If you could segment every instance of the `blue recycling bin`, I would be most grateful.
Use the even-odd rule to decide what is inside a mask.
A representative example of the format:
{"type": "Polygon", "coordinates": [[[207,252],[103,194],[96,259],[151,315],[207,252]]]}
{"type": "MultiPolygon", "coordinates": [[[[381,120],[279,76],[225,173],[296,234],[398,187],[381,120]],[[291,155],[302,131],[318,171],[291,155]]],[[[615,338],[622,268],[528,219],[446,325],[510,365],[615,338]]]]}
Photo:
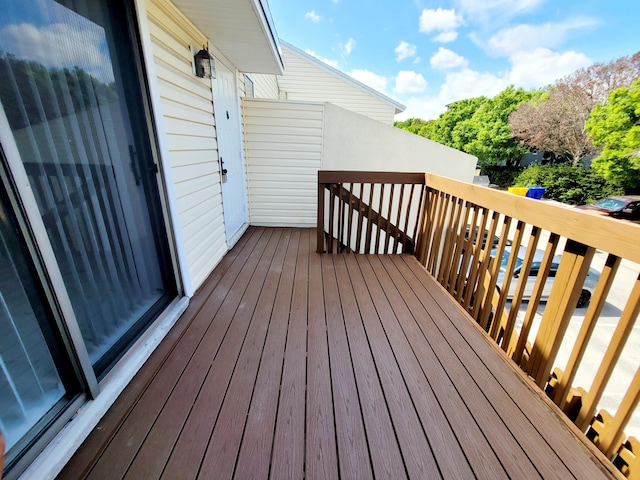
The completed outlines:
{"type": "Polygon", "coordinates": [[[546,190],[545,187],[539,187],[535,186],[533,187],[528,187],[527,194],[526,192],[526,197],[537,199],[541,199],[544,194],[546,190]]]}

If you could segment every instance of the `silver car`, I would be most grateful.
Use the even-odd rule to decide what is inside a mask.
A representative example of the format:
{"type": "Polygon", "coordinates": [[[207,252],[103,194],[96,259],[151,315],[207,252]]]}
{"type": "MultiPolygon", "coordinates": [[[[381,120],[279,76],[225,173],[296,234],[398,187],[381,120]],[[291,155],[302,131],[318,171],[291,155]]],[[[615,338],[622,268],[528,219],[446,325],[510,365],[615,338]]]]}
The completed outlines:
{"type": "MultiPolygon", "coordinates": [[[[523,299],[528,299],[531,297],[544,253],[542,250],[536,250],[529,274],[526,280],[523,299]]],[[[586,306],[590,300],[596,285],[599,277],[599,273],[590,268],[584,283],[580,296],[577,303],[578,308],[586,306]]],[[[526,247],[520,247],[519,254],[516,260],[512,281],[511,280],[507,298],[512,299],[515,293],[518,280],[520,276],[526,250],[526,247]]],[[[559,265],[560,261],[560,256],[555,256],[552,262],[548,277],[545,282],[543,289],[542,298],[546,300],[550,294],[559,265]]],[[[506,247],[501,263],[497,283],[499,289],[503,285],[504,277],[511,252],[511,247],[506,247]]],[[[491,254],[495,255],[497,251],[493,250],[491,254]]]]}

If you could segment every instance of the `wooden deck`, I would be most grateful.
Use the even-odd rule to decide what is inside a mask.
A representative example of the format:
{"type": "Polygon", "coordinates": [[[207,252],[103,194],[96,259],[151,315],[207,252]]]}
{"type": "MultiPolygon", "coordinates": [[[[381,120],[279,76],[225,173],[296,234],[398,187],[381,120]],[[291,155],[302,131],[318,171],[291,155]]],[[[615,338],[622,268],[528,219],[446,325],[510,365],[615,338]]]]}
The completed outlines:
{"type": "Polygon", "coordinates": [[[251,228],[213,273],[174,328],[62,472],[59,478],[202,479],[386,478],[521,479],[539,478],[580,479],[611,478],[607,468],[518,372],[411,255],[316,255],[314,230],[251,228]]]}

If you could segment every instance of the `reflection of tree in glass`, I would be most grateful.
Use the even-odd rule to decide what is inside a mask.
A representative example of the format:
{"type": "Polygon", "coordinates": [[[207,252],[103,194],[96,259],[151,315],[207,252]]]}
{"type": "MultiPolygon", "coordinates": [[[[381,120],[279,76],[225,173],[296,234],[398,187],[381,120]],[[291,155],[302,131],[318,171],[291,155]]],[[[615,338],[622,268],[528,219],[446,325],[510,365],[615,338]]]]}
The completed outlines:
{"type": "Polygon", "coordinates": [[[77,66],[72,69],[64,68],[48,68],[37,62],[17,58],[13,55],[0,50],[0,76],[3,80],[0,84],[0,98],[12,130],[17,130],[36,124],[118,101],[118,95],[114,83],[105,84],[77,66]]]}

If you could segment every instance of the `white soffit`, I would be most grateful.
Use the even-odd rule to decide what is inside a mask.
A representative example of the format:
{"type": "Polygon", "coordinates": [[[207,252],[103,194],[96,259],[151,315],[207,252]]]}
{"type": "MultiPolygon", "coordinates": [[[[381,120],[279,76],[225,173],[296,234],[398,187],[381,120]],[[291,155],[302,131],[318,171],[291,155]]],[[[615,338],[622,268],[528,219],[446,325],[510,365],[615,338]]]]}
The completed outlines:
{"type": "Polygon", "coordinates": [[[266,0],[173,0],[173,2],[194,25],[242,72],[282,75],[284,66],[277,35],[268,5],[266,0]]]}

